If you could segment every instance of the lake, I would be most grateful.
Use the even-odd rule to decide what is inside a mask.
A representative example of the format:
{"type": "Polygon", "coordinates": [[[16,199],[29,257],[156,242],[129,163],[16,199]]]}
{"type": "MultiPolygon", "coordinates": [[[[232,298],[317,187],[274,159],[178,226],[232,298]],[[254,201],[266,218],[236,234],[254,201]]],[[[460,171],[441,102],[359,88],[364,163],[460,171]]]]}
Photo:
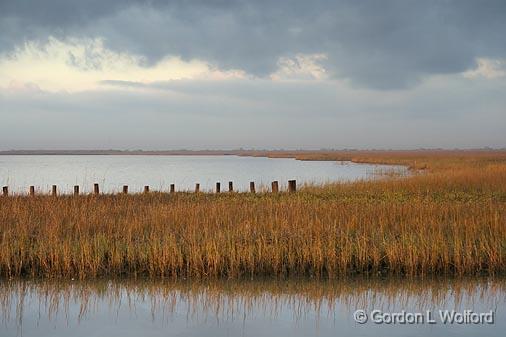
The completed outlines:
{"type": "Polygon", "coordinates": [[[438,279],[434,280],[378,279],[362,279],[330,281],[298,280],[284,281],[268,280],[189,282],[127,280],[117,281],[1,281],[0,286],[0,336],[55,336],[227,336],[356,336],[503,336],[506,328],[506,281],[497,279],[438,279]],[[493,313],[494,323],[444,323],[439,312],[453,312],[462,314],[471,309],[475,313],[493,313]],[[388,323],[393,312],[407,315],[420,313],[425,317],[431,315],[433,322],[425,321],[414,323],[388,323]],[[368,321],[361,325],[354,319],[356,310],[363,310],[368,316],[368,321]]]}
{"type": "Polygon", "coordinates": [[[74,185],[80,185],[83,192],[90,192],[94,183],[99,183],[103,192],[120,192],[123,185],[129,185],[130,192],[140,192],[145,185],[149,185],[152,190],[167,190],[170,184],[175,184],[177,190],[194,190],[195,183],[199,183],[203,192],[213,190],[216,182],[222,182],[222,190],[228,189],[228,181],[233,181],[235,190],[248,191],[250,181],[255,181],[258,191],[270,185],[271,181],[278,180],[281,188],[286,188],[288,179],[296,179],[298,184],[311,183],[319,184],[327,182],[367,179],[376,176],[378,172],[391,171],[406,173],[406,168],[398,166],[359,164],[348,162],[322,161],[300,161],[295,159],[233,156],[191,156],[120,155],[0,155],[0,185],[9,187],[12,193],[26,193],[30,185],[35,186],[38,192],[48,193],[52,184],[58,185],[58,189],[65,193],[70,193],[74,185]]]}

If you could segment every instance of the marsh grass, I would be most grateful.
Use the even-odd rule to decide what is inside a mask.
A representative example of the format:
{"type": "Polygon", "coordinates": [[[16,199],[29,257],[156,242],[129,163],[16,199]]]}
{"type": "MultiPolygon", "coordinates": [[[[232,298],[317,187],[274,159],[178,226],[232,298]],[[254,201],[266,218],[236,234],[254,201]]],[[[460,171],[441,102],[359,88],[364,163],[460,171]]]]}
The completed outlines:
{"type": "Polygon", "coordinates": [[[130,276],[184,278],[236,278],[265,276],[333,278],[353,274],[378,275],[452,275],[503,274],[506,270],[506,157],[500,152],[485,155],[455,158],[448,154],[446,161],[441,156],[403,159],[395,163],[424,162],[424,173],[408,176],[317,186],[305,186],[295,194],[245,193],[198,194],[181,192],[173,194],[156,193],[128,195],[38,196],[14,196],[0,199],[0,275],[4,277],[89,278],[104,276],[130,276]]]}

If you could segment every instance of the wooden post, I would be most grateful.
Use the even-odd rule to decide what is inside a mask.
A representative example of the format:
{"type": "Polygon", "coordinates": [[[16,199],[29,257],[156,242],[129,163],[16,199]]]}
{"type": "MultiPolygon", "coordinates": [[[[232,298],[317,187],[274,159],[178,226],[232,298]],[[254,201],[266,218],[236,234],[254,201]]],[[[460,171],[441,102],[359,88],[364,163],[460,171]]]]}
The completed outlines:
{"type": "Polygon", "coordinates": [[[277,193],[279,192],[279,188],[278,181],[273,181],[271,184],[272,193],[277,193]]]}
{"type": "Polygon", "coordinates": [[[296,180],[289,180],[288,183],[288,191],[291,192],[296,192],[296,180]]]}
{"type": "Polygon", "coordinates": [[[144,193],[149,193],[149,186],[145,185],[147,186],[144,186],[144,193]]]}
{"type": "Polygon", "coordinates": [[[198,183],[196,183],[195,188],[195,193],[199,193],[200,189],[200,184],[198,183]]]}
{"type": "Polygon", "coordinates": [[[170,192],[171,194],[175,193],[175,184],[170,184],[170,192]]]}
{"type": "Polygon", "coordinates": [[[35,188],[34,186],[30,186],[29,189],[29,194],[30,196],[34,196],[35,194],[35,188]]]}
{"type": "Polygon", "coordinates": [[[228,184],[229,190],[229,192],[233,192],[233,182],[231,181],[230,180],[228,184]]]}
{"type": "Polygon", "coordinates": [[[52,196],[57,196],[57,187],[56,185],[52,185],[52,193],[51,191],[52,196]]]}
{"type": "Polygon", "coordinates": [[[7,197],[8,195],[8,186],[3,186],[2,191],[4,197],[7,197]]]}
{"type": "Polygon", "coordinates": [[[97,195],[99,194],[99,185],[100,184],[96,183],[94,185],[94,194],[97,195]]]}
{"type": "Polygon", "coordinates": [[[217,182],[216,185],[216,193],[220,193],[221,186],[220,182],[217,182]]]}
{"type": "Polygon", "coordinates": [[[250,192],[252,193],[256,193],[255,187],[255,183],[254,182],[250,182],[250,192]]]}
{"type": "Polygon", "coordinates": [[[74,188],[74,194],[75,196],[79,195],[79,185],[75,185],[74,188]]]}
{"type": "Polygon", "coordinates": [[[122,188],[123,194],[128,194],[128,185],[123,185],[123,190],[122,188]]]}

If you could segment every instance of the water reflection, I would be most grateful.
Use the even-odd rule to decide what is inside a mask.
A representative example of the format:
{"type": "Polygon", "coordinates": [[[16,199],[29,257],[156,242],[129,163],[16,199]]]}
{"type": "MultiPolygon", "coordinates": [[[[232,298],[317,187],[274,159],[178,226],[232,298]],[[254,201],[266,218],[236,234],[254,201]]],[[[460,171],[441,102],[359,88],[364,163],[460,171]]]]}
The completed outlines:
{"type": "Polygon", "coordinates": [[[33,281],[4,281],[0,284],[1,336],[52,336],[79,335],[165,336],[182,335],[189,336],[208,335],[275,336],[289,333],[295,336],[317,335],[328,336],[357,334],[368,335],[424,335],[432,333],[458,332],[470,336],[483,331],[489,334],[500,336],[505,326],[501,319],[506,311],[506,280],[496,278],[491,279],[439,280],[412,281],[402,280],[362,280],[316,281],[305,280],[293,281],[232,281],[196,282],[142,281],[136,280],[79,282],[33,281]],[[435,311],[442,309],[485,311],[494,310],[496,314],[496,322],[492,325],[453,326],[444,324],[411,326],[407,325],[388,326],[371,323],[360,325],[353,321],[353,312],[357,309],[363,309],[367,312],[377,309],[386,312],[406,311],[417,312],[435,311]]]}

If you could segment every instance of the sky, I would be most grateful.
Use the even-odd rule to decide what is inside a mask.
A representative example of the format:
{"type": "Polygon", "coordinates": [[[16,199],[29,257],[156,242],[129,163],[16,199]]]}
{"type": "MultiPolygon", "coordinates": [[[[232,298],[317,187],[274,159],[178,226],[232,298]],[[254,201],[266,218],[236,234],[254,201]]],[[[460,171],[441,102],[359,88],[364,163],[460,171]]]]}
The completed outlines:
{"type": "Polygon", "coordinates": [[[0,150],[19,149],[225,149],[244,148],[267,149],[382,149],[506,147],[506,1],[502,0],[395,0],[277,1],[181,0],[175,1],[149,0],[0,0],[0,150]]]}

